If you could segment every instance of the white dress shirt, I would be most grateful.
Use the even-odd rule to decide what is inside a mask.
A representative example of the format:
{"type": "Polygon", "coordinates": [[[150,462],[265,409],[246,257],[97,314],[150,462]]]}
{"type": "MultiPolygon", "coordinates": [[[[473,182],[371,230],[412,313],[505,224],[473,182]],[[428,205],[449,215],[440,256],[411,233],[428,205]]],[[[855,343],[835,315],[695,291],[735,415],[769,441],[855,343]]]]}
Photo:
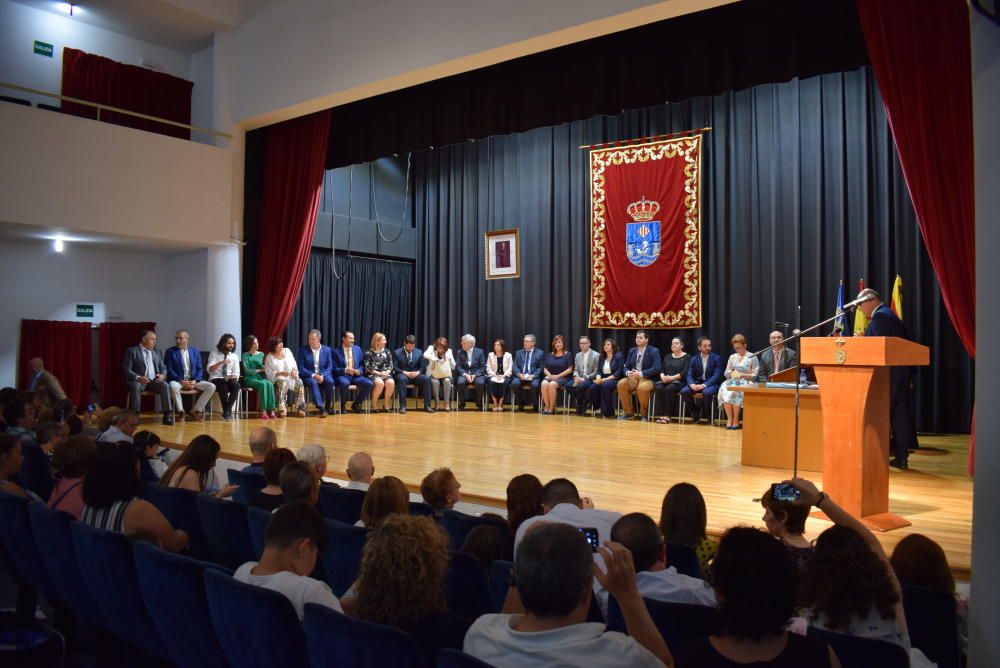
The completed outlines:
{"type": "MultiPolygon", "coordinates": [[[[714,607],[717,603],[713,589],[704,580],[678,573],[674,566],[658,571],[641,571],[636,574],[636,583],[639,592],[643,597],[659,601],[708,606],[714,607]]],[[[595,578],[594,583],[595,595],[604,618],[607,619],[607,612],[609,593],[595,578]]]]}
{"type": "Polygon", "coordinates": [[[533,517],[526,520],[521,524],[516,533],[514,548],[515,555],[518,546],[526,530],[532,525],[538,522],[545,522],[564,523],[579,528],[597,528],[601,543],[610,540],[611,529],[615,522],[621,518],[621,514],[617,512],[594,509],[582,509],[571,503],[559,503],[549,513],[533,517]]]}
{"type": "Polygon", "coordinates": [[[239,357],[234,353],[221,353],[216,350],[211,352],[208,361],[208,367],[210,368],[218,362],[224,362],[213,371],[209,370],[209,380],[216,379],[222,379],[234,377],[239,377],[239,357]]]}

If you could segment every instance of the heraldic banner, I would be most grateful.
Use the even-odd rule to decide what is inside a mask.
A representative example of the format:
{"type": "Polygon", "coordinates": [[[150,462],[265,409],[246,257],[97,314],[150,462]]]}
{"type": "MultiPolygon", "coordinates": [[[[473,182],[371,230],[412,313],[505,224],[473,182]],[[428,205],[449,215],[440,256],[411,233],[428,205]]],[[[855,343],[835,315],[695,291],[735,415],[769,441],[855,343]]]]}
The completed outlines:
{"type": "Polygon", "coordinates": [[[702,282],[701,259],[700,178],[702,136],[698,135],[621,147],[597,148],[590,151],[592,280],[589,326],[593,328],[687,328],[700,326],[702,282]]]}

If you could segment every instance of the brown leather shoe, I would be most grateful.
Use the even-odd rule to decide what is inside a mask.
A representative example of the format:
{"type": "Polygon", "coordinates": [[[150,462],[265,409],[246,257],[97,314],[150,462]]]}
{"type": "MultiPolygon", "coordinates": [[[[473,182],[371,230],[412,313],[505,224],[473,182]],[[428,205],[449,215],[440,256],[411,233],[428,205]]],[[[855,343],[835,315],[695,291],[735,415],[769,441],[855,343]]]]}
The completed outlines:
{"type": "Polygon", "coordinates": [[[185,419],[185,413],[181,411],[177,411],[174,413],[175,421],[178,422],[183,422],[185,419]]]}
{"type": "Polygon", "coordinates": [[[199,422],[204,420],[204,416],[202,412],[198,411],[193,411],[187,414],[187,419],[193,421],[197,421],[199,422]]]}

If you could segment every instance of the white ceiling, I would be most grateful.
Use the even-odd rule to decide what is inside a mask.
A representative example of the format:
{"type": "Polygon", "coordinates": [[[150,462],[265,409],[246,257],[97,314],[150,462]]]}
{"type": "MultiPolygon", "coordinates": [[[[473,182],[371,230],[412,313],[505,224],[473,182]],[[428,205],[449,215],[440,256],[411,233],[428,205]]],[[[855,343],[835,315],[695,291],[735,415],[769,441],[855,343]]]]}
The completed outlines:
{"type": "Polygon", "coordinates": [[[100,234],[52,226],[25,225],[0,221],[0,242],[37,243],[51,244],[57,237],[63,239],[67,249],[77,247],[125,252],[132,251],[148,254],[169,256],[191,251],[205,246],[181,241],[157,239],[119,235],[100,234]]]}

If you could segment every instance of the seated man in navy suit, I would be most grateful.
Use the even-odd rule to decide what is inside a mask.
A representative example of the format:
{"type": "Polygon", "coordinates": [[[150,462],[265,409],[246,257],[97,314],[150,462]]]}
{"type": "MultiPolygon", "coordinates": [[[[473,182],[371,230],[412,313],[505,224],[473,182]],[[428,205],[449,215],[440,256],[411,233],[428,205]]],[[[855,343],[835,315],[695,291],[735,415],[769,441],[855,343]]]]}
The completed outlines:
{"type": "Polygon", "coordinates": [[[203,414],[206,406],[216,391],[215,384],[204,379],[204,371],[200,352],[189,344],[189,331],[181,329],[175,333],[176,345],[167,349],[164,357],[167,370],[167,379],[172,393],[176,420],[181,421],[185,419],[181,392],[195,390],[199,392],[187,417],[194,420],[203,420],[203,414]]]}
{"type": "Polygon", "coordinates": [[[351,408],[352,412],[357,413],[361,411],[361,406],[371,393],[373,386],[373,381],[364,375],[364,355],[360,346],[354,345],[355,337],[353,332],[347,330],[342,333],[340,346],[333,350],[333,378],[340,396],[341,413],[345,411],[348,389],[350,385],[355,385],[357,389],[357,394],[351,408]]]}
{"type": "Polygon", "coordinates": [[[467,390],[470,386],[474,388],[477,406],[482,405],[485,392],[486,376],[486,360],[484,350],[475,346],[476,340],[472,334],[464,334],[461,339],[461,348],[458,352],[456,359],[456,382],[458,405],[459,410],[464,410],[467,399],[467,390]]]}
{"type": "Polygon", "coordinates": [[[301,347],[298,352],[297,359],[299,376],[302,380],[305,393],[312,398],[321,418],[334,413],[333,400],[336,384],[333,376],[334,366],[334,360],[332,350],[328,346],[321,344],[322,333],[317,329],[311,329],[308,335],[308,344],[301,347]]]}
{"type": "Polygon", "coordinates": [[[654,391],[654,384],[662,370],[662,361],[660,353],[656,347],[648,345],[648,336],[644,330],[639,330],[635,337],[636,346],[629,351],[625,361],[625,375],[616,386],[624,413],[618,419],[630,419],[637,417],[644,421],[648,420],[648,410],[650,394],[654,391]],[[640,410],[637,416],[633,416],[632,392],[639,397],[640,410]]]}
{"type": "Polygon", "coordinates": [[[430,378],[425,374],[426,362],[423,357],[422,351],[417,349],[415,336],[411,334],[405,337],[403,346],[394,351],[394,357],[396,373],[395,380],[401,407],[399,413],[406,413],[406,391],[409,384],[418,385],[424,404],[424,411],[429,412],[436,412],[431,406],[431,389],[430,378]]]}
{"type": "Polygon", "coordinates": [[[513,396],[521,399],[521,405],[519,410],[524,411],[526,407],[534,405],[534,397],[538,391],[541,383],[542,369],[545,355],[542,351],[536,348],[536,337],[532,334],[525,334],[523,341],[523,348],[515,352],[514,361],[514,377],[511,382],[510,387],[513,396]]]}
{"type": "Polygon", "coordinates": [[[687,384],[681,391],[681,396],[694,422],[699,422],[703,414],[707,416],[711,415],[711,405],[723,380],[725,366],[720,356],[712,351],[712,343],[708,337],[703,336],[698,339],[699,354],[694,355],[689,366],[686,380],[687,384]],[[699,402],[693,395],[699,392],[702,396],[699,402]]]}
{"type": "MultiPolygon", "coordinates": [[[[918,449],[916,429],[910,403],[911,382],[915,374],[915,368],[894,366],[890,368],[890,392],[889,403],[891,432],[890,447],[893,457],[888,465],[901,469],[908,469],[908,451],[918,449]]],[[[865,332],[865,336],[895,337],[909,339],[908,331],[903,323],[890,307],[883,303],[878,293],[871,289],[866,289],[858,294],[857,299],[869,296],[869,301],[863,303],[858,307],[869,319],[869,324],[865,332]]]]}

